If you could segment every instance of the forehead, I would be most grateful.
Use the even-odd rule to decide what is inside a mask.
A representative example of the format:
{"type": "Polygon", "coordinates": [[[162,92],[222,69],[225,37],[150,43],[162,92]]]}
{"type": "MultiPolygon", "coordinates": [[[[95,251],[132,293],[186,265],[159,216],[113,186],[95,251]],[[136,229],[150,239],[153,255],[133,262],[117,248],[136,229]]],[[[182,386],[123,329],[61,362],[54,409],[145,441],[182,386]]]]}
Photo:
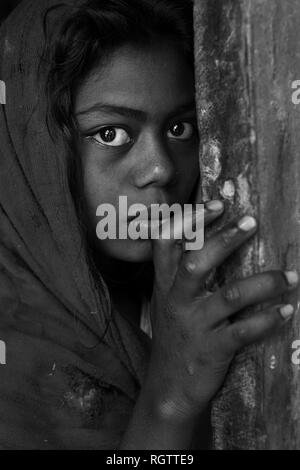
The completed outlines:
{"type": "Polygon", "coordinates": [[[194,84],[193,71],[182,53],[176,46],[163,41],[162,44],[141,48],[128,45],[118,49],[111,55],[103,66],[96,68],[93,72],[81,85],[78,89],[75,98],[75,113],[92,106],[99,101],[120,106],[131,106],[150,112],[169,112],[175,107],[192,101],[194,96],[194,84]]]}

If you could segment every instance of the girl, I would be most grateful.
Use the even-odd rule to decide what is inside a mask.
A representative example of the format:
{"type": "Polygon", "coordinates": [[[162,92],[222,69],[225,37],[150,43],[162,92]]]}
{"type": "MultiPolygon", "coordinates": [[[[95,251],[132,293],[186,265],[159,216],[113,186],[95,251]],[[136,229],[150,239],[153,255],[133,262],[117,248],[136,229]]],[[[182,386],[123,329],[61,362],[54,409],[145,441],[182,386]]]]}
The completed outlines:
{"type": "MultiPolygon", "coordinates": [[[[231,360],[238,349],[265,336],[292,316],[293,310],[288,304],[261,311],[246,319],[239,319],[234,315],[244,308],[288,293],[298,282],[297,273],[276,271],[261,273],[226,286],[212,293],[205,288],[208,274],[256,232],[256,220],[246,215],[206,240],[203,250],[189,251],[173,237],[168,240],[98,239],[96,210],[101,203],[110,203],[118,210],[118,196],[126,196],[129,204],[141,203],[145,205],[199,202],[199,137],[197,131],[194,96],[192,2],[184,0],[69,0],[59,3],[55,0],[24,0],[1,27],[0,78],[6,85],[6,95],[0,114],[1,290],[0,339],[6,344],[6,364],[0,368],[0,440],[2,448],[29,449],[186,449],[199,447],[209,434],[204,417],[211,400],[222,385],[231,360]]],[[[210,224],[223,213],[222,201],[209,201],[205,208],[205,225],[210,224]]],[[[125,227],[129,222],[127,214],[117,213],[125,227]]],[[[195,223],[195,213],[189,222],[195,223]]]]}

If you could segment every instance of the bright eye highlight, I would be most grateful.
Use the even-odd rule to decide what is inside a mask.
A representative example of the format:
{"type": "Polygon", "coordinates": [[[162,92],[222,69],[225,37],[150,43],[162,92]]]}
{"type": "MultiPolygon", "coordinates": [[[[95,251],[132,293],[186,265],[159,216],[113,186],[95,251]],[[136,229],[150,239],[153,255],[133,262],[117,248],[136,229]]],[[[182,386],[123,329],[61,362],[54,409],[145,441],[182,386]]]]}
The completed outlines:
{"type": "Polygon", "coordinates": [[[167,134],[168,138],[182,140],[188,140],[192,138],[194,136],[195,132],[195,128],[191,123],[187,122],[179,122],[172,125],[167,134]]]}
{"type": "Polygon", "coordinates": [[[131,139],[127,132],[122,128],[107,126],[102,128],[95,134],[92,137],[95,141],[103,145],[116,147],[124,145],[131,142],[131,139]]]}

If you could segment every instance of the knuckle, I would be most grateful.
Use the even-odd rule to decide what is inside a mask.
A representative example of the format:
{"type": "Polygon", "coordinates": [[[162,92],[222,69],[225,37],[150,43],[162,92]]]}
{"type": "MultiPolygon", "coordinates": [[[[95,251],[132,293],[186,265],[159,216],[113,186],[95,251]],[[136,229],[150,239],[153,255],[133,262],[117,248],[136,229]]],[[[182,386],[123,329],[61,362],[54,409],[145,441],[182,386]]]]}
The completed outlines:
{"type": "Polygon", "coordinates": [[[242,300],[242,294],[240,288],[237,284],[231,284],[224,286],[221,290],[221,292],[222,296],[226,303],[227,303],[234,306],[238,306],[241,304],[242,300]]]}
{"type": "Polygon", "coordinates": [[[220,232],[219,237],[219,241],[223,249],[228,249],[232,241],[232,232],[228,230],[223,230],[225,231],[220,232]]]}
{"type": "Polygon", "coordinates": [[[243,346],[246,341],[247,337],[247,330],[245,327],[239,326],[234,326],[232,329],[232,338],[235,345],[238,348],[242,346],[243,346]]]}
{"type": "Polygon", "coordinates": [[[190,276],[193,276],[197,274],[198,268],[197,264],[194,260],[188,259],[184,261],[182,265],[183,273],[184,274],[186,274],[190,276]]]}
{"type": "Polygon", "coordinates": [[[199,279],[202,279],[207,277],[211,269],[211,268],[207,267],[205,262],[201,260],[197,259],[188,259],[182,262],[182,275],[199,279]]]}

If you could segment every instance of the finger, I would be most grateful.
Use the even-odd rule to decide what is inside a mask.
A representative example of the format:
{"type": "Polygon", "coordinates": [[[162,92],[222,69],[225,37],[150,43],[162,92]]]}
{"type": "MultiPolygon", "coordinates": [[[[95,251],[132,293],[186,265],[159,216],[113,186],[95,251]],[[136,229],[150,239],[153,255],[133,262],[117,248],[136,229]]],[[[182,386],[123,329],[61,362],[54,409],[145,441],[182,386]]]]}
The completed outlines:
{"type": "MultiPolygon", "coordinates": [[[[160,222],[160,226],[156,221],[156,227],[160,227],[164,232],[164,237],[160,234],[159,238],[153,237],[153,233],[157,234],[158,230],[152,231],[151,221],[147,220],[143,221],[139,224],[148,232],[148,236],[152,241],[152,249],[153,259],[156,276],[156,281],[161,284],[166,288],[171,286],[175,277],[183,250],[183,244],[186,233],[195,233],[198,226],[199,217],[203,217],[203,213],[197,205],[194,209],[188,212],[183,211],[181,218],[172,217],[169,221],[169,226],[160,222]]],[[[225,205],[219,200],[206,202],[204,209],[204,226],[210,223],[222,214],[225,205]]]]}
{"type": "Polygon", "coordinates": [[[184,252],[180,262],[177,275],[175,280],[175,284],[182,289],[187,297],[193,297],[199,295],[199,290],[201,289],[211,270],[218,266],[231,254],[255,233],[257,226],[256,220],[253,217],[245,216],[237,223],[231,223],[215,235],[205,242],[204,246],[201,250],[197,250],[184,252]]]}
{"type": "Polygon", "coordinates": [[[294,306],[287,304],[289,305],[277,305],[262,311],[246,319],[236,321],[220,331],[219,343],[223,349],[229,354],[233,354],[241,348],[248,345],[261,340],[273,331],[279,328],[294,315],[294,306]]]}
{"type": "Polygon", "coordinates": [[[210,297],[205,300],[207,320],[208,324],[212,325],[216,325],[241,310],[251,305],[265,302],[282,295],[295,288],[298,283],[298,276],[296,272],[284,272],[279,270],[275,270],[253,275],[248,278],[231,283],[220,289],[210,297]]]}
{"type": "Polygon", "coordinates": [[[213,200],[205,203],[204,224],[206,226],[210,224],[212,222],[223,213],[224,209],[224,204],[222,201],[218,200],[213,200]]]}
{"type": "MultiPolygon", "coordinates": [[[[158,287],[165,292],[170,289],[174,281],[180,259],[182,255],[183,247],[182,233],[183,229],[182,225],[179,220],[173,218],[169,220],[169,233],[166,235],[167,229],[166,224],[160,224],[161,231],[158,236],[151,237],[152,250],[152,254],[155,276],[155,281],[156,287],[158,287]],[[177,238],[174,237],[176,233],[177,238]],[[162,234],[163,231],[164,237],[162,234]]],[[[190,224],[192,219],[192,214],[190,214],[190,224]]]]}
{"type": "Polygon", "coordinates": [[[224,209],[224,204],[223,202],[219,200],[203,201],[203,192],[202,183],[200,175],[199,175],[196,186],[195,191],[193,198],[195,204],[205,204],[205,207],[207,211],[205,219],[205,225],[209,224],[209,223],[222,213],[224,209]]]}

